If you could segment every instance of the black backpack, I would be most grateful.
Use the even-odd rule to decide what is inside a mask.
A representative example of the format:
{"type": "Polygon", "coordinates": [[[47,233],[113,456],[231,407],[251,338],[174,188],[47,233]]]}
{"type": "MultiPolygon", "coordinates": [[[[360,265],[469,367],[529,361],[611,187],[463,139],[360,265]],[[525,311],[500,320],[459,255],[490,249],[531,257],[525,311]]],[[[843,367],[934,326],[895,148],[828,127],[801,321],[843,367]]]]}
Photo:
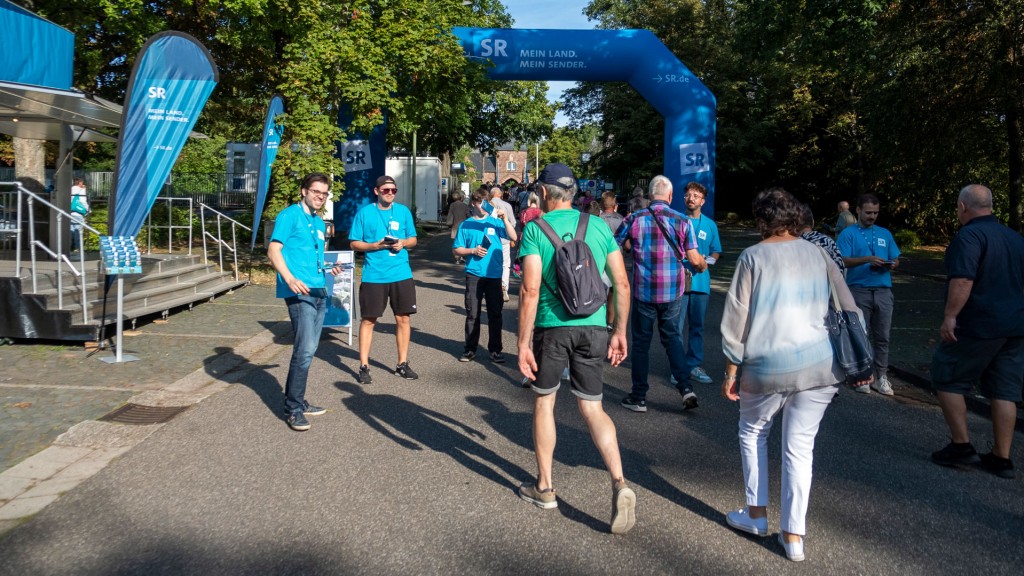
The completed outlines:
{"type": "Polygon", "coordinates": [[[555,266],[557,289],[548,284],[548,289],[558,296],[569,315],[586,317],[595,313],[605,304],[608,289],[602,279],[602,272],[597,266],[596,261],[590,248],[585,241],[590,215],[581,212],[575,234],[567,243],[559,238],[549,223],[540,217],[534,220],[555,248],[555,266]]]}

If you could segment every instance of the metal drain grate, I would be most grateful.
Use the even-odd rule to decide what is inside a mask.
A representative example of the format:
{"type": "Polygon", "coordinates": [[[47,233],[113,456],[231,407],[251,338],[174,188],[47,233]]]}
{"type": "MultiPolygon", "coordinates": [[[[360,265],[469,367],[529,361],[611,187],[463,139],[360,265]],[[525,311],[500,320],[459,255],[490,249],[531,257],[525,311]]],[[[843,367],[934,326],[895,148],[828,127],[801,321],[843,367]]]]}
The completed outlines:
{"type": "Polygon", "coordinates": [[[100,418],[103,421],[137,425],[158,424],[167,422],[191,406],[158,407],[139,405],[129,403],[115,410],[100,418]]]}

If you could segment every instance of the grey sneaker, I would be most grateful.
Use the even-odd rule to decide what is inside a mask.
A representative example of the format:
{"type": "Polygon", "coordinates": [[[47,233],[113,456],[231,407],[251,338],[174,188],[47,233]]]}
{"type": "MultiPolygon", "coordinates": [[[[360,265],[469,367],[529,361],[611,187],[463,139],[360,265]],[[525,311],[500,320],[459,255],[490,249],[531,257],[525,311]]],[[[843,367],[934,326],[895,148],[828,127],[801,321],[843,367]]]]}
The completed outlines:
{"type": "Polygon", "coordinates": [[[865,384],[863,385],[854,387],[854,390],[859,393],[868,394],[870,394],[871,389],[869,384],[865,384]]]}
{"type": "Polygon", "coordinates": [[[535,505],[536,506],[543,509],[553,509],[557,507],[557,500],[554,488],[539,490],[533,482],[521,484],[518,493],[520,498],[535,505]]]}
{"type": "Polygon", "coordinates": [[[407,362],[398,365],[395,370],[395,374],[407,380],[414,380],[418,379],[418,374],[413,371],[409,366],[407,362]]]}
{"type": "Polygon", "coordinates": [[[636,493],[626,485],[625,480],[620,480],[614,484],[613,488],[612,507],[612,516],[610,526],[611,533],[616,534],[624,534],[631,530],[635,524],[636,493]]]}
{"type": "Polygon", "coordinates": [[[691,370],[689,375],[689,379],[697,382],[703,384],[712,384],[713,382],[712,378],[700,367],[696,367],[691,370]]]}
{"type": "Polygon", "coordinates": [[[627,396],[620,402],[621,406],[635,412],[639,412],[643,413],[647,411],[646,403],[645,399],[635,399],[631,396],[627,396]]]}
{"type": "Polygon", "coordinates": [[[370,384],[373,380],[367,365],[362,365],[359,369],[357,380],[360,384],[370,384]]]}
{"type": "Polygon", "coordinates": [[[467,362],[472,361],[475,357],[476,353],[473,351],[466,350],[459,358],[459,362],[467,362]]]}
{"type": "Polygon", "coordinates": [[[880,376],[875,382],[870,385],[870,387],[881,394],[888,396],[893,396],[894,392],[890,383],[886,376],[880,376]]]}
{"type": "Polygon", "coordinates": [[[490,352],[490,359],[493,363],[500,364],[504,364],[506,360],[502,352],[490,352]]]}
{"type": "Polygon", "coordinates": [[[288,416],[286,420],[289,427],[296,431],[304,431],[309,430],[311,426],[309,422],[301,411],[296,411],[288,416]]]}
{"type": "Polygon", "coordinates": [[[307,416],[317,416],[325,414],[328,411],[324,408],[321,407],[310,405],[307,401],[303,410],[303,414],[307,416]]]}

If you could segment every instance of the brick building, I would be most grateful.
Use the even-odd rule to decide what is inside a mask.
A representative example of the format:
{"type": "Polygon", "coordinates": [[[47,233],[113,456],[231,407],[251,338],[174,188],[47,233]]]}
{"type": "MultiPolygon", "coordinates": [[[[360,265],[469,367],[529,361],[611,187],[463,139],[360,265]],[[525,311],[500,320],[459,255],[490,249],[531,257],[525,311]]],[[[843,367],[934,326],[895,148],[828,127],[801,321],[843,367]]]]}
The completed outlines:
{"type": "Polygon", "coordinates": [[[471,158],[478,175],[483,182],[490,182],[505,185],[513,183],[518,184],[523,184],[525,180],[527,171],[529,171],[529,180],[533,181],[537,176],[533,172],[533,166],[528,164],[527,146],[516,148],[509,143],[498,148],[495,155],[488,154],[485,156],[477,151],[473,152],[471,158]]]}

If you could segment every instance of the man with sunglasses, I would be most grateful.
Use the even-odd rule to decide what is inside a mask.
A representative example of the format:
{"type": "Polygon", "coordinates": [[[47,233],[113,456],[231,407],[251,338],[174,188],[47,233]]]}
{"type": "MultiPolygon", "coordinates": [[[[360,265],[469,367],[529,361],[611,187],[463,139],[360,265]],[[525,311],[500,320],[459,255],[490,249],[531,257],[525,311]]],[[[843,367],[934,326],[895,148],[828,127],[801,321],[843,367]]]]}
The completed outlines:
{"type": "Polygon", "coordinates": [[[389,304],[395,316],[398,359],[395,374],[407,380],[414,380],[419,377],[408,365],[408,354],[411,332],[411,315],[417,311],[415,288],[407,249],[415,246],[417,242],[416,231],[412,214],[408,208],[395,202],[397,186],[392,176],[383,175],[378,178],[374,190],[378,201],[360,209],[356,214],[349,234],[351,249],[365,253],[359,296],[361,319],[359,331],[359,346],[360,364],[358,380],[362,385],[372,383],[368,362],[375,324],[389,304]]]}
{"type": "Polygon", "coordinates": [[[309,404],[305,399],[308,370],[318,347],[327,305],[325,271],[337,276],[341,268],[324,269],[325,223],[318,215],[330,193],[331,177],[322,173],[311,173],[304,178],[300,186],[301,201],[285,209],[277,216],[268,249],[268,256],[277,273],[276,296],[285,299],[294,332],[293,350],[285,386],[285,416],[287,424],[295,431],[307,431],[311,427],[306,416],[324,414],[326,409],[309,404]]]}

